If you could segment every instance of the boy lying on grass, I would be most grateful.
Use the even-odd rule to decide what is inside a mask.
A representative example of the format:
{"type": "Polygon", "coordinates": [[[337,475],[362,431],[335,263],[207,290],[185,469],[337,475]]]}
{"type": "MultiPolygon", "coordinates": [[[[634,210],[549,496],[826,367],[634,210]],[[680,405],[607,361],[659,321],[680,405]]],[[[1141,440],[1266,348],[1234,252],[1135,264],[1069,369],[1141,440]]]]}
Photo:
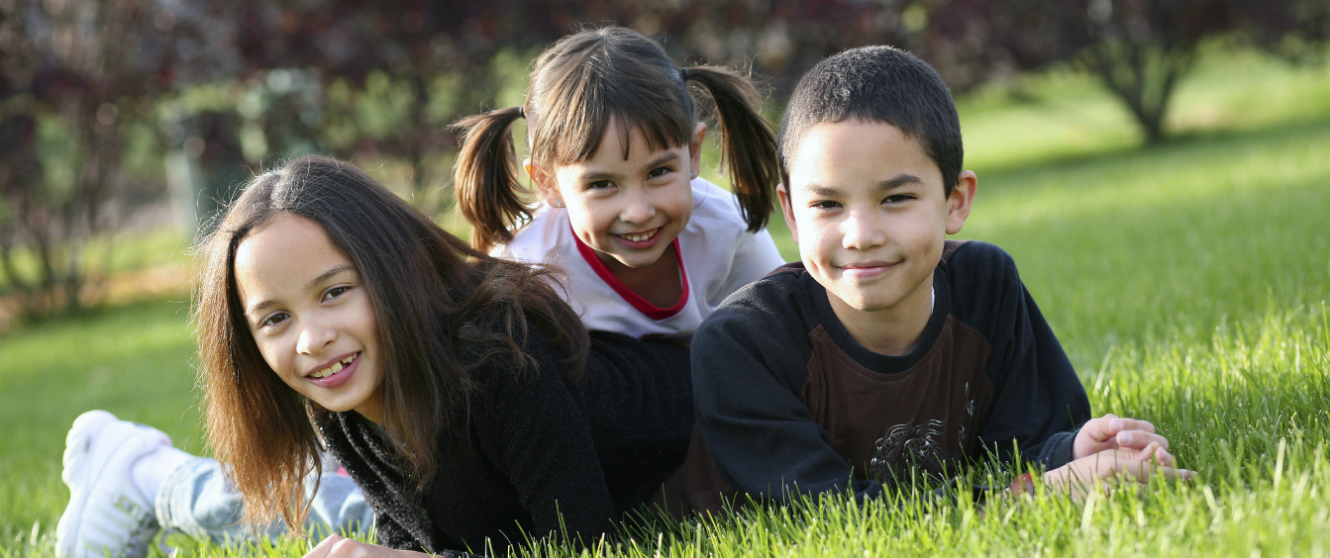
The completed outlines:
{"type": "MultiPolygon", "coordinates": [[[[735,293],[697,330],[692,347],[695,405],[703,446],[697,435],[681,477],[689,508],[716,509],[718,492],[743,492],[759,500],[789,501],[794,494],[851,493],[860,498],[875,498],[912,468],[944,476],[992,451],[1006,463],[1018,458],[1044,469],[1043,484],[1079,495],[1089,480],[1121,477],[1143,483],[1152,473],[1187,479],[1192,472],[1174,468],[1167,440],[1148,422],[1106,415],[1091,421],[1088,398],[1060,344],[1021,281],[1011,257],[990,243],[945,240],[962,229],[976,191],[976,174],[962,170],[962,141],[957,113],[948,90],[931,66],[905,52],[885,46],[850,50],[823,61],[802,78],[790,102],[780,133],[781,173],[780,202],[802,258],[735,293]]],[[[1012,484],[1014,489],[1033,487],[1027,477],[1012,484]]]]}

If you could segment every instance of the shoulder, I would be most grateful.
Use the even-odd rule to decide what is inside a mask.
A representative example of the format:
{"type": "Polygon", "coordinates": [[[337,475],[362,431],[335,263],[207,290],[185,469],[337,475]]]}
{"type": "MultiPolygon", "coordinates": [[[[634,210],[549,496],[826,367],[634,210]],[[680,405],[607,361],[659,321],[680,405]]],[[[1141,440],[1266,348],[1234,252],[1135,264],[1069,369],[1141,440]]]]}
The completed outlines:
{"type": "Polygon", "coordinates": [[[539,263],[550,261],[549,254],[566,244],[564,236],[569,234],[570,227],[565,210],[553,208],[542,204],[532,216],[532,220],[517,230],[512,240],[507,243],[495,246],[489,255],[521,261],[539,263]]]}
{"type": "Polygon", "coordinates": [[[539,376],[565,377],[567,372],[561,364],[563,354],[547,334],[529,320],[519,317],[525,322],[513,324],[511,334],[497,322],[479,323],[459,329],[461,333],[455,341],[458,363],[467,370],[471,380],[479,386],[491,386],[526,380],[539,376]]]}
{"type": "Polygon", "coordinates": [[[960,242],[948,241],[943,259],[938,268],[944,275],[946,283],[949,284],[950,312],[962,322],[976,328],[987,336],[1000,335],[1002,331],[1014,326],[1011,320],[1017,315],[1025,297],[1025,290],[1013,258],[1006,252],[993,244],[972,240],[960,242]]]}
{"type": "Polygon", "coordinates": [[[1008,289],[1019,284],[1019,276],[1014,259],[998,246],[982,241],[970,240],[966,241],[947,241],[938,268],[944,271],[953,286],[952,290],[959,293],[990,292],[994,289],[1008,289]]]}
{"type": "Polygon", "coordinates": [[[764,277],[736,291],[723,301],[720,305],[702,324],[694,338],[694,344],[705,341],[709,335],[728,332],[726,336],[733,337],[735,332],[760,333],[773,333],[778,330],[796,331],[803,329],[813,310],[806,286],[806,273],[801,261],[780,266],[764,277]]]}
{"type": "Polygon", "coordinates": [[[991,243],[975,240],[947,240],[944,245],[943,254],[939,265],[951,269],[968,274],[972,274],[985,269],[992,269],[996,271],[1015,271],[1015,263],[1011,256],[1001,248],[991,243]]]}
{"type": "Polygon", "coordinates": [[[709,234],[723,233],[737,235],[747,231],[747,225],[742,216],[742,211],[734,194],[700,177],[692,180],[691,185],[693,197],[693,210],[688,229],[692,229],[709,234]]]}
{"type": "Polygon", "coordinates": [[[734,311],[753,311],[788,316],[792,313],[801,313],[808,307],[806,278],[807,274],[802,262],[791,262],[778,267],[760,279],[736,291],[722,303],[717,312],[728,309],[734,311]]]}

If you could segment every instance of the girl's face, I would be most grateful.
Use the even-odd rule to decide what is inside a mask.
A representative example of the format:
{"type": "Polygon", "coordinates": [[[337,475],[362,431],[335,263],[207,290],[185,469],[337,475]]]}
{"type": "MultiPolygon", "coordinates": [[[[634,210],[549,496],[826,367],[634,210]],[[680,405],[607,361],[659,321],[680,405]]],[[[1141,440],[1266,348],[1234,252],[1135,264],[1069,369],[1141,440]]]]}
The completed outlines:
{"type": "Polygon", "coordinates": [[[311,219],[283,214],[250,234],[238,246],[233,267],[245,319],[265,361],[287,385],[324,408],[337,412],[356,411],[375,423],[382,423],[379,392],[384,373],[378,358],[377,324],[370,296],[350,259],[332,243],[325,230],[311,219]]]}
{"type": "Polygon", "coordinates": [[[629,133],[630,148],[626,159],[623,155],[623,139],[612,119],[595,153],[587,160],[554,168],[553,179],[538,169],[532,169],[532,175],[548,204],[567,207],[573,231],[583,243],[594,249],[607,266],[645,267],[656,262],[688,223],[693,205],[691,182],[699,166],[702,142],[706,131],[705,124],[697,123],[690,144],[651,152],[647,140],[640,130],[632,128],[629,133]]]}

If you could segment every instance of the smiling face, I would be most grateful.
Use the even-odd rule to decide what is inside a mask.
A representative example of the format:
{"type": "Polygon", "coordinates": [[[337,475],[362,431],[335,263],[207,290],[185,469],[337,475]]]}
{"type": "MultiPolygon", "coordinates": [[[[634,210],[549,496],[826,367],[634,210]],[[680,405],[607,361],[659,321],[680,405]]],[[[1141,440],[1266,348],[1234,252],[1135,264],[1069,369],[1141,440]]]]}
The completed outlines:
{"type": "Polygon", "coordinates": [[[945,193],[941,173],[919,144],[892,125],[851,120],[819,124],[809,129],[791,159],[788,190],[780,190],[787,222],[797,241],[806,270],[827,290],[833,307],[846,323],[856,321],[852,310],[890,320],[911,320],[925,324],[930,313],[932,274],[940,259],[946,235],[959,232],[969,210],[975,184],[974,173],[964,172],[950,198],[945,193]]]}
{"type": "Polygon", "coordinates": [[[332,243],[325,230],[311,219],[283,214],[250,234],[237,247],[234,264],[235,277],[246,322],[265,361],[287,385],[324,408],[336,412],[356,411],[376,423],[382,423],[379,391],[383,378],[378,352],[377,324],[369,293],[350,259],[332,243]]]}
{"type": "Polygon", "coordinates": [[[588,160],[556,167],[552,177],[534,168],[532,174],[548,204],[566,207],[573,231],[582,242],[593,249],[612,270],[617,266],[636,268],[648,266],[658,261],[690,219],[693,203],[690,183],[699,164],[705,124],[695,126],[692,142],[688,145],[652,151],[645,136],[635,127],[629,133],[630,150],[626,159],[617,125],[613,119],[606,125],[606,133],[594,154],[588,160]]]}

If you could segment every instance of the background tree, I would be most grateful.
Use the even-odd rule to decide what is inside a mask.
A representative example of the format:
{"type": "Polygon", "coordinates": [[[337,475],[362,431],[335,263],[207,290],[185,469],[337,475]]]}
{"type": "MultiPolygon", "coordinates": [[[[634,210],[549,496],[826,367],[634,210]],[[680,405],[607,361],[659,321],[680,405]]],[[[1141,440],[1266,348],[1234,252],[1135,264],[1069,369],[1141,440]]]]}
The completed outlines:
{"type": "Polygon", "coordinates": [[[30,318],[61,309],[78,309],[88,280],[105,277],[105,273],[89,274],[84,253],[88,239],[117,224],[116,200],[131,179],[124,174],[123,158],[129,129],[152,113],[152,99],[172,85],[173,63],[180,57],[171,36],[156,29],[156,7],[144,0],[118,0],[114,2],[0,0],[0,132],[6,145],[0,155],[0,273],[20,301],[20,312],[30,318]],[[34,262],[34,273],[24,273],[16,259],[16,246],[24,246],[34,262]]]}
{"type": "Polygon", "coordinates": [[[1166,122],[1169,105],[1179,83],[1193,69],[1200,49],[1207,41],[1224,40],[1252,44],[1293,59],[1323,53],[1330,29],[1330,4],[1321,0],[1295,0],[1276,2],[1257,0],[1089,0],[1085,2],[1052,2],[1041,0],[940,0],[930,4],[930,25],[920,54],[942,68],[951,68],[952,85],[980,82],[999,70],[1021,71],[1039,69],[1059,64],[1071,64],[1089,71],[1121,102],[1139,126],[1147,143],[1159,142],[1167,137],[1166,122]]]}

